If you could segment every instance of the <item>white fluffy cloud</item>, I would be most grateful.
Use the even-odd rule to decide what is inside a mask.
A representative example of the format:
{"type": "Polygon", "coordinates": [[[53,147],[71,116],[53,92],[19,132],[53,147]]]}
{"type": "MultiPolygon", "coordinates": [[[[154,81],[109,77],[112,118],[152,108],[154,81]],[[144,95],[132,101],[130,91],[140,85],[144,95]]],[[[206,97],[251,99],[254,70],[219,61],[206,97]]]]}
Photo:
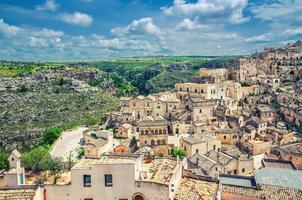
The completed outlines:
{"type": "Polygon", "coordinates": [[[132,23],[125,27],[118,27],[111,30],[111,32],[115,35],[121,36],[126,35],[137,35],[139,36],[147,34],[150,35],[156,36],[162,38],[164,34],[159,27],[154,24],[152,18],[146,17],[148,18],[142,18],[138,20],[134,20],[132,23]]]}
{"type": "Polygon", "coordinates": [[[282,35],[289,36],[295,36],[302,35],[302,27],[297,27],[299,28],[287,29],[283,32],[282,31],[282,35]]]}
{"type": "Polygon", "coordinates": [[[36,10],[40,11],[44,11],[48,10],[51,11],[56,11],[57,7],[60,5],[56,3],[55,0],[46,0],[46,2],[42,5],[38,5],[36,6],[36,10]]]}
{"type": "Polygon", "coordinates": [[[200,24],[195,20],[193,21],[187,18],[186,18],[181,22],[175,26],[175,30],[182,31],[193,30],[204,29],[208,29],[209,27],[208,25],[204,25],[200,24]]]}
{"type": "Polygon", "coordinates": [[[69,14],[67,13],[59,15],[59,19],[64,22],[70,24],[82,26],[90,26],[92,23],[93,19],[90,15],[83,13],[79,12],[75,12],[71,14],[69,14]]]}
{"type": "Polygon", "coordinates": [[[204,22],[206,21],[220,23],[224,21],[235,23],[243,23],[249,20],[249,18],[243,16],[243,11],[247,5],[248,0],[210,0],[212,1],[206,0],[199,0],[194,3],[188,2],[185,0],[174,0],[172,7],[162,7],[163,12],[167,15],[173,16],[175,15],[189,17],[198,17],[199,20],[204,22]]]}
{"type": "Polygon", "coordinates": [[[261,4],[252,6],[250,9],[256,18],[263,20],[277,21],[282,20],[286,20],[291,19],[296,20],[297,16],[301,16],[302,8],[302,4],[301,0],[292,1],[284,0],[281,0],[277,1],[271,1],[272,3],[261,4]]]}
{"type": "Polygon", "coordinates": [[[117,37],[110,38],[99,35],[93,34],[82,36],[83,35],[74,36],[66,34],[62,31],[44,28],[40,29],[34,28],[22,28],[5,23],[3,19],[0,19],[0,32],[4,32],[6,34],[14,34],[14,37],[10,37],[9,39],[0,39],[0,54],[3,59],[39,60],[65,60],[69,59],[74,60],[84,60],[99,59],[111,57],[115,57],[139,55],[153,55],[163,53],[163,47],[160,42],[148,41],[141,38],[117,37]]]}
{"type": "Polygon", "coordinates": [[[20,30],[21,29],[15,26],[11,25],[10,25],[4,22],[4,20],[0,18],[0,33],[1,31],[4,35],[9,36],[16,35],[20,30]]]}
{"type": "Polygon", "coordinates": [[[268,42],[272,40],[273,36],[273,34],[271,33],[266,33],[264,34],[251,37],[245,39],[245,41],[251,43],[255,43],[268,42]]]}
{"type": "Polygon", "coordinates": [[[64,32],[62,31],[56,31],[51,29],[43,28],[42,29],[37,31],[33,31],[32,33],[34,36],[47,37],[59,37],[64,35],[64,32]]]}

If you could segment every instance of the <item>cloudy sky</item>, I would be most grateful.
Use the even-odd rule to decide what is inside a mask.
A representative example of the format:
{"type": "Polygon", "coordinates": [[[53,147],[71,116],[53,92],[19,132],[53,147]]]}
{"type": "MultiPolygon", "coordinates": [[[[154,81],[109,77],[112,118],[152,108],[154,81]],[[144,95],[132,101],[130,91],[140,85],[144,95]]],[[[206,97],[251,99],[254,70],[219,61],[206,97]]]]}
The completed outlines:
{"type": "Polygon", "coordinates": [[[260,50],[265,46],[279,46],[302,38],[302,0],[67,0],[0,0],[0,60],[25,60],[29,61],[52,60],[98,60],[118,57],[156,55],[224,55],[247,54],[260,50]]]}

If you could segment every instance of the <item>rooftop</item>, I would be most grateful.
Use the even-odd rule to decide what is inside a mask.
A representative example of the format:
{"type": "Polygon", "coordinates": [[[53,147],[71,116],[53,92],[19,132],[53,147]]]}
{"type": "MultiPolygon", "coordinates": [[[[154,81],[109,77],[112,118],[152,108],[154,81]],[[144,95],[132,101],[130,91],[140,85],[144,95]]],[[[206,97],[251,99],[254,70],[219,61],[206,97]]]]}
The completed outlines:
{"type": "Polygon", "coordinates": [[[254,173],[255,179],[258,185],[270,185],[283,187],[295,189],[302,190],[302,172],[298,170],[283,169],[273,168],[264,168],[254,171],[254,173]]]}
{"type": "Polygon", "coordinates": [[[183,178],[179,186],[175,196],[174,199],[177,200],[189,200],[187,199],[194,200],[210,200],[214,199],[216,191],[218,186],[216,183],[212,182],[207,182],[199,180],[186,178],[183,178]]]}
{"type": "Polygon", "coordinates": [[[256,187],[256,183],[254,177],[250,176],[231,175],[228,174],[221,174],[220,177],[220,181],[222,184],[223,185],[227,185],[238,186],[243,187],[252,188],[256,187]]]}
{"type": "Polygon", "coordinates": [[[269,159],[263,159],[262,162],[263,166],[267,168],[279,168],[284,169],[297,170],[297,167],[292,163],[293,162],[289,160],[285,160],[269,159]]]}
{"type": "Polygon", "coordinates": [[[0,200],[33,200],[36,193],[35,189],[0,189],[0,200]]]}
{"type": "Polygon", "coordinates": [[[177,166],[177,161],[172,159],[158,158],[160,159],[149,160],[152,162],[144,162],[142,167],[142,171],[143,170],[148,172],[145,181],[155,182],[157,183],[168,184],[173,176],[177,166]]]}
{"type": "Polygon", "coordinates": [[[93,165],[104,164],[119,164],[134,163],[138,159],[139,155],[119,155],[111,154],[113,155],[108,154],[103,156],[99,159],[83,159],[76,164],[73,168],[74,169],[85,169],[89,168],[93,165]]]}
{"type": "Polygon", "coordinates": [[[201,134],[196,134],[198,133],[191,135],[187,137],[184,137],[183,140],[188,143],[191,144],[196,144],[198,143],[212,141],[214,138],[213,137],[201,134]]]}
{"type": "Polygon", "coordinates": [[[284,150],[285,152],[292,153],[301,154],[302,152],[302,143],[300,142],[296,142],[294,143],[286,144],[279,147],[277,148],[280,148],[284,150]]]}
{"type": "Polygon", "coordinates": [[[208,152],[204,155],[212,160],[213,160],[223,165],[224,166],[228,164],[232,159],[233,161],[233,157],[230,156],[221,152],[215,151],[216,150],[212,150],[208,152]]]}

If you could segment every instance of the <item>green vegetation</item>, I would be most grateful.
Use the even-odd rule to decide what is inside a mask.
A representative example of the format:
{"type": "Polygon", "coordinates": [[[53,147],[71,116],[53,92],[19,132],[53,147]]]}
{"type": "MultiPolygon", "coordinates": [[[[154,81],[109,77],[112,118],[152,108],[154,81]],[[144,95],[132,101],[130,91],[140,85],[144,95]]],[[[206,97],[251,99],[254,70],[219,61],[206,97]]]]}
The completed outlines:
{"type": "Polygon", "coordinates": [[[77,154],[78,152],[77,158],[80,159],[84,156],[84,149],[85,148],[81,147],[79,148],[77,154]]]}
{"type": "Polygon", "coordinates": [[[181,158],[183,158],[185,156],[185,152],[183,150],[175,148],[174,147],[171,151],[171,153],[173,157],[177,157],[177,156],[181,158]]]}
{"type": "Polygon", "coordinates": [[[42,147],[44,146],[40,146],[36,148],[35,148],[30,151],[23,154],[21,158],[22,163],[24,167],[32,169],[34,171],[38,171],[43,169],[45,164],[46,160],[50,158],[50,155],[48,151],[48,148],[42,147]]]}
{"type": "Polygon", "coordinates": [[[7,160],[9,156],[8,154],[4,152],[0,152],[0,170],[7,169],[9,168],[9,164],[8,160],[7,160]]]}
{"type": "Polygon", "coordinates": [[[78,126],[76,122],[69,122],[71,123],[67,124],[65,128],[70,130],[76,128],[78,126]]]}
{"type": "Polygon", "coordinates": [[[0,96],[3,101],[0,105],[0,137],[0,150],[9,152],[15,148],[22,150],[30,149],[41,144],[51,144],[58,136],[54,134],[45,135],[43,140],[43,134],[48,128],[55,127],[63,129],[68,129],[73,128],[79,125],[93,125],[106,118],[109,112],[117,109],[118,105],[118,99],[110,94],[100,91],[76,92],[70,88],[69,84],[60,85],[56,84],[56,80],[48,80],[37,83],[33,82],[32,85],[28,86],[29,90],[25,92],[21,92],[10,89],[0,91],[0,96]]]}
{"type": "Polygon", "coordinates": [[[64,164],[62,160],[62,159],[55,157],[48,157],[48,159],[44,160],[43,166],[43,170],[47,170],[51,173],[49,173],[53,178],[53,184],[56,184],[58,179],[59,179],[61,175],[64,168],[64,164]]]}
{"type": "Polygon", "coordinates": [[[50,145],[52,145],[60,136],[63,131],[63,129],[59,128],[48,128],[44,134],[43,133],[42,140],[43,144],[50,145]]]}
{"type": "Polygon", "coordinates": [[[247,87],[251,86],[248,82],[244,81],[240,82],[240,83],[242,87],[247,87]]]}
{"type": "Polygon", "coordinates": [[[91,126],[96,125],[99,121],[99,119],[95,117],[88,117],[90,118],[86,119],[85,124],[87,126],[91,126]]]}

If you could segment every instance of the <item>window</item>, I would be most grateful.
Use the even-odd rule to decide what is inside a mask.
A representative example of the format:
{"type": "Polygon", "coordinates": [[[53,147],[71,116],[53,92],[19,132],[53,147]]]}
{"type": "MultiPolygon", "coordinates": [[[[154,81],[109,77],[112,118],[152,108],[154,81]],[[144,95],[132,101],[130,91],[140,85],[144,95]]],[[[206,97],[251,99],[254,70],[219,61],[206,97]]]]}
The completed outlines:
{"type": "Polygon", "coordinates": [[[213,150],[216,150],[216,145],[213,145],[213,150]]]}
{"type": "Polygon", "coordinates": [[[91,175],[84,175],[83,178],[84,183],[84,187],[91,187],[91,175]]]}
{"type": "Polygon", "coordinates": [[[184,151],[186,151],[186,146],[184,146],[184,151]]]}
{"type": "Polygon", "coordinates": [[[195,93],[199,92],[197,91],[199,90],[195,89],[195,93]]]}
{"type": "Polygon", "coordinates": [[[243,168],[242,171],[243,174],[245,172],[245,168],[243,168]]]}
{"type": "Polygon", "coordinates": [[[108,187],[112,187],[113,186],[112,179],[112,174],[105,174],[105,186],[108,187]]]}
{"type": "Polygon", "coordinates": [[[196,153],[200,152],[199,151],[199,149],[196,149],[196,153]]]}
{"type": "Polygon", "coordinates": [[[226,136],[224,136],[224,139],[226,139],[226,136]]]}

